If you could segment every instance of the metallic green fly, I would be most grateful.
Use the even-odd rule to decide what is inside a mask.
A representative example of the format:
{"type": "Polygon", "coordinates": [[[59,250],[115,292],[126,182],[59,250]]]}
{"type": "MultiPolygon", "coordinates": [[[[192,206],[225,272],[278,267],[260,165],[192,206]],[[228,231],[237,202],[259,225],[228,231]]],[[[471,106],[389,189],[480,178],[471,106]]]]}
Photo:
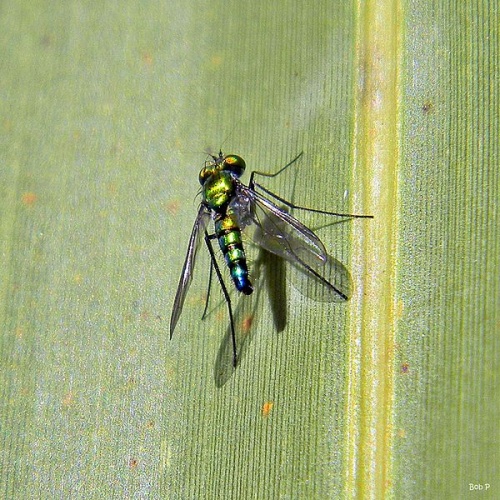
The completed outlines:
{"type": "Polygon", "coordinates": [[[202,240],[205,241],[211,260],[211,270],[215,270],[226,302],[229,316],[233,354],[233,366],[237,365],[238,359],[234,315],[230,297],[211,241],[217,239],[235,288],[244,295],[251,295],[254,289],[249,277],[247,262],[242,240],[242,230],[253,243],[291,263],[310,279],[312,283],[323,290],[323,300],[341,302],[348,301],[352,292],[351,277],[343,264],[329,256],[323,244],[315,233],[286,211],[258,192],[259,191],[290,208],[341,217],[356,218],[373,218],[366,215],[345,214],[301,207],[286,201],[255,181],[255,176],[276,177],[296,161],[302,153],[275,174],[252,171],[248,187],[239,180],[245,169],[245,160],[234,154],[224,155],[220,151],[218,156],[211,156],[212,160],[206,162],[199,175],[199,181],[202,187],[202,199],[189,241],[187,252],[175,298],[170,323],[170,337],[171,339],[181,314],[188,290],[191,283],[197,254],[202,240]],[[211,218],[214,223],[214,233],[208,233],[207,227],[211,218]]]}

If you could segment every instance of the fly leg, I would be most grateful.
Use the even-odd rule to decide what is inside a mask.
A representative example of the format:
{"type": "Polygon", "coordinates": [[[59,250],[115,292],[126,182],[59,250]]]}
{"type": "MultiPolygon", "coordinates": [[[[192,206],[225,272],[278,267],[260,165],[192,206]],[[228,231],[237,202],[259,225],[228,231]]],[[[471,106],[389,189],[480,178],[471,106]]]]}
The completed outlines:
{"type": "Polygon", "coordinates": [[[370,215],[362,215],[342,213],[333,212],[309,208],[296,205],[277,195],[268,189],[256,182],[255,183],[254,177],[258,175],[266,177],[276,177],[293,164],[302,156],[303,152],[302,151],[299,155],[278,171],[272,174],[256,171],[252,171],[249,184],[249,188],[254,191],[257,188],[281,203],[290,208],[328,215],[352,218],[374,218],[370,215]]]}
{"type": "Polygon", "coordinates": [[[260,186],[254,182],[254,177],[255,175],[259,175],[267,177],[276,177],[293,164],[303,155],[303,152],[301,152],[292,160],[278,171],[272,174],[258,171],[252,171],[251,174],[249,185],[250,188],[253,189],[255,185],[260,186]]]}
{"type": "Polygon", "coordinates": [[[218,264],[216,258],[213,248],[211,240],[216,238],[216,234],[209,235],[205,229],[205,240],[210,256],[211,260],[211,264],[215,270],[217,277],[224,295],[228,310],[230,322],[232,343],[233,349],[233,366],[236,367],[237,363],[237,353],[236,338],[234,324],[233,314],[230,296],[226,287],[218,264]]]}
{"type": "Polygon", "coordinates": [[[201,319],[204,320],[207,314],[209,304],[211,289],[213,274],[213,270],[214,266],[213,261],[211,258],[209,276],[208,282],[207,293],[206,297],[205,306],[201,319]]]}

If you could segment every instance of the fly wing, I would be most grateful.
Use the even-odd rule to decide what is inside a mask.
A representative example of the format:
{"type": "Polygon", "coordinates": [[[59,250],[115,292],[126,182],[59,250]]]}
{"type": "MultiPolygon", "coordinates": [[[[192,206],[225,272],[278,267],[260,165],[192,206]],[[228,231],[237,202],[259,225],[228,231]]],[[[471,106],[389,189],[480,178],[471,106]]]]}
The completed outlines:
{"type": "Polygon", "coordinates": [[[210,213],[204,205],[201,205],[191,233],[186,256],[175,298],[170,323],[170,338],[172,336],[183,309],[184,302],[190,285],[191,284],[196,257],[205,229],[210,218],[210,213]]]}
{"type": "Polygon", "coordinates": [[[238,215],[242,228],[248,227],[247,233],[254,243],[268,251],[291,262],[296,269],[307,275],[309,279],[305,286],[306,294],[318,300],[333,301],[344,301],[349,299],[352,287],[349,272],[340,262],[328,255],[323,244],[316,234],[290,214],[243,184],[239,184],[240,195],[236,199],[233,207],[238,215]],[[325,295],[313,291],[315,284],[328,291],[325,295]]]}
{"type": "Polygon", "coordinates": [[[313,266],[323,265],[327,259],[327,253],[323,244],[315,233],[290,214],[256,192],[241,184],[240,188],[243,196],[239,196],[237,200],[238,206],[237,212],[242,226],[255,225],[249,232],[253,242],[267,250],[287,260],[294,262],[299,259],[313,266]]]}

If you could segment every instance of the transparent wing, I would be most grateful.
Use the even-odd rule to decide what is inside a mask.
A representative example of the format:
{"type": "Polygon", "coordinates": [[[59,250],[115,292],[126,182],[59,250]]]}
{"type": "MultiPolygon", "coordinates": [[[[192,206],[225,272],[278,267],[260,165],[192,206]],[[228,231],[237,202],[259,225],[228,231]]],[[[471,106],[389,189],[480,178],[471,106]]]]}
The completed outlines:
{"type": "Polygon", "coordinates": [[[295,262],[297,258],[308,264],[315,266],[324,264],[328,255],[323,244],[313,231],[312,231],[290,214],[259,194],[242,184],[238,184],[241,195],[237,196],[232,204],[238,214],[242,227],[249,226],[249,233],[256,244],[281,257],[290,261],[295,262]]]}
{"type": "Polygon", "coordinates": [[[198,250],[203,237],[207,224],[210,219],[210,213],[204,205],[201,205],[192,230],[188,246],[186,257],[177,289],[171,316],[170,327],[170,338],[172,336],[183,309],[184,302],[190,285],[192,280],[192,275],[198,250]]]}
{"type": "Polygon", "coordinates": [[[343,264],[327,254],[325,247],[315,233],[287,212],[248,187],[240,183],[238,186],[239,194],[231,204],[237,214],[242,228],[247,228],[246,232],[254,243],[268,251],[291,262],[295,268],[308,277],[302,288],[308,295],[318,300],[342,302],[349,299],[352,290],[351,279],[349,273],[343,264]],[[313,290],[319,286],[324,292],[313,290]]]}

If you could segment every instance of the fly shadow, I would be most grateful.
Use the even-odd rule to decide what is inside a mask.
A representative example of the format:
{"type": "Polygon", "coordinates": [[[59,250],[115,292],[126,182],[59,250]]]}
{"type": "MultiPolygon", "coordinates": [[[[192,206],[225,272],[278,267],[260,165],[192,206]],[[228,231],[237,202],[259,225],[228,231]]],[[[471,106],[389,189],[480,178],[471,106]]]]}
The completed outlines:
{"type": "MultiPolygon", "coordinates": [[[[286,328],[288,309],[287,280],[305,296],[317,302],[343,302],[352,294],[352,279],[346,267],[339,261],[327,254],[325,263],[321,266],[321,275],[300,261],[291,262],[267,250],[261,246],[257,246],[259,252],[257,258],[252,263],[252,278],[256,285],[256,290],[249,296],[235,295],[238,304],[233,313],[234,318],[236,347],[238,352],[238,363],[234,366],[232,331],[230,324],[220,345],[214,368],[214,377],[217,388],[225,385],[239,366],[252,340],[257,328],[259,306],[263,289],[266,289],[274,329],[278,334],[286,328]],[[343,291],[342,295],[332,292],[331,287],[325,287],[325,282],[335,284],[336,289],[343,291]]],[[[326,226],[341,224],[346,221],[338,220],[325,225],[326,226]]]]}
{"type": "Polygon", "coordinates": [[[256,289],[252,295],[239,297],[239,301],[234,313],[236,344],[239,355],[236,367],[233,362],[232,328],[228,327],[219,349],[214,368],[214,377],[216,386],[221,387],[227,383],[240,364],[245,355],[257,329],[257,313],[264,287],[267,291],[268,299],[274,329],[278,334],[284,330],[287,322],[287,298],[285,261],[281,258],[260,247],[257,259],[252,262],[252,278],[256,285],[256,289]]]}

